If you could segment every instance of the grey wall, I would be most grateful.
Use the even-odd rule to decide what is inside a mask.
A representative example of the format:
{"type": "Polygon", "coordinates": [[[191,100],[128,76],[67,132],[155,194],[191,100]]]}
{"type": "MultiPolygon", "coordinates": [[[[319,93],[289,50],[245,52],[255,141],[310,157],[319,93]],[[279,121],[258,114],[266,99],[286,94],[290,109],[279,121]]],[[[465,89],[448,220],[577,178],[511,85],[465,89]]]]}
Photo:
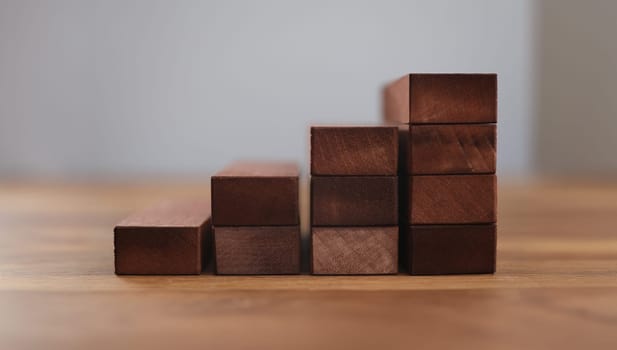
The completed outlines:
{"type": "Polygon", "coordinates": [[[309,123],[377,122],[380,116],[379,88],[385,82],[407,72],[499,72],[499,170],[506,175],[526,174],[531,170],[533,94],[533,4],[529,1],[138,1],[0,1],[0,177],[62,177],[166,175],[185,175],[209,173],[235,158],[290,158],[306,164],[309,123]]]}
{"type": "Polygon", "coordinates": [[[577,1],[573,0],[545,0],[538,8],[538,40],[537,44],[538,66],[538,80],[537,116],[535,124],[536,143],[534,157],[537,171],[554,175],[572,174],[579,175],[617,175],[617,2],[608,0],[577,1]]]}

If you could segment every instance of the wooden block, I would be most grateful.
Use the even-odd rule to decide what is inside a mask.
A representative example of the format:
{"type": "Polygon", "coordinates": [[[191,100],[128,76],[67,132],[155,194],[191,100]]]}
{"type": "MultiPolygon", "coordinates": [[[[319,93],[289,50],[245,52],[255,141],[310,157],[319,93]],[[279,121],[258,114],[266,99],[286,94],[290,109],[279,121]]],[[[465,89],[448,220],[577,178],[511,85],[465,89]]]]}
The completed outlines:
{"type": "Polygon", "coordinates": [[[383,118],[385,121],[397,123],[409,123],[410,121],[409,89],[410,79],[410,75],[408,74],[385,86],[382,92],[382,98],[383,118]]]}
{"type": "Polygon", "coordinates": [[[472,174],[495,173],[496,167],[496,124],[483,124],[465,125],[459,124],[457,125],[411,125],[410,138],[408,168],[409,174],[472,174]]]}
{"type": "Polygon", "coordinates": [[[496,225],[492,224],[484,225],[432,225],[410,226],[406,242],[407,266],[409,273],[417,275],[432,274],[461,274],[484,273],[494,273],[496,264],[496,225]]]}
{"type": "Polygon", "coordinates": [[[290,163],[258,162],[237,162],[220,171],[211,178],[212,190],[212,212],[213,226],[254,226],[299,225],[298,190],[299,169],[296,164],[290,163]]]}
{"type": "Polygon", "coordinates": [[[115,270],[116,274],[134,274],[138,275],[157,274],[199,274],[202,269],[203,250],[202,243],[208,241],[210,233],[210,200],[183,200],[165,202],[129,216],[114,227],[114,240],[115,270]]]}
{"type": "Polygon", "coordinates": [[[388,121],[416,124],[485,123],[495,123],[497,119],[497,74],[409,74],[384,87],[384,118],[388,121]]]}
{"type": "Polygon", "coordinates": [[[496,175],[429,175],[425,176],[409,176],[409,193],[410,199],[409,214],[410,224],[461,224],[492,223],[496,222],[496,175]]]}
{"type": "Polygon", "coordinates": [[[398,132],[396,126],[313,126],[311,130],[311,174],[317,175],[397,175],[398,149],[398,132]]]}
{"type": "Polygon", "coordinates": [[[397,176],[347,176],[343,177],[323,176],[312,176],[311,181],[311,221],[313,226],[381,226],[396,225],[398,221],[397,176]]]}
{"type": "Polygon", "coordinates": [[[259,274],[298,274],[300,270],[300,231],[299,226],[247,226],[243,227],[214,227],[215,265],[217,274],[236,274],[240,275],[259,274]]]}
{"type": "Polygon", "coordinates": [[[332,275],[347,274],[355,275],[366,274],[394,274],[398,272],[398,226],[388,227],[312,227],[312,241],[311,257],[312,273],[332,275]]]}

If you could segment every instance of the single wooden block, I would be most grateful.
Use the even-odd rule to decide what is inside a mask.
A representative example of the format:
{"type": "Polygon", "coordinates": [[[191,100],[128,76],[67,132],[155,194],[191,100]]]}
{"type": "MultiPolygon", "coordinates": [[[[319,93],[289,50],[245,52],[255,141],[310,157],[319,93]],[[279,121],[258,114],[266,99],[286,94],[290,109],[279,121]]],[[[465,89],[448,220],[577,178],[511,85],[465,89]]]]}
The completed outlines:
{"type": "Polygon", "coordinates": [[[311,221],[313,226],[381,226],[396,225],[398,221],[397,176],[347,176],[343,177],[325,176],[312,176],[311,181],[311,221]]]}
{"type": "Polygon", "coordinates": [[[425,225],[409,227],[408,237],[403,241],[407,243],[405,250],[408,272],[415,275],[434,274],[461,274],[484,273],[494,273],[496,265],[496,225],[492,224],[484,225],[425,225]]]}
{"type": "Polygon", "coordinates": [[[410,199],[409,214],[410,224],[461,224],[494,223],[496,219],[496,175],[429,175],[425,176],[409,176],[409,193],[410,199]]]}
{"type": "Polygon", "coordinates": [[[495,123],[497,119],[497,74],[409,74],[386,86],[383,93],[384,113],[384,119],[388,121],[416,124],[485,123],[495,123]]]}
{"type": "Polygon", "coordinates": [[[491,174],[496,172],[496,124],[459,124],[457,125],[412,125],[410,128],[408,170],[410,174],[491,174]]]}
{"type": "Polygon", "coordinates": [[[311,174],[316,175],[397,175],[398,132],[396,126],[312,126],[311,131],[311,174]]]}
{"type": "Polygon", "coordinates": [[[138,275],[157,274],[199,274],[202,268],[203,251],[208,249],[202,246],[202,242],[208,242],[211,228],[210,213],[210,200],[182,200],[165,202],[134,214],[121,221],[114,229],[114,240],[115,270],[116,274],[134,274],[138,275]]]}
{"type": "Polygon", "coordinates": [[[298,274],[300,270],[300,231],[299,226],[246,226],[242,227],[214,227],[215,266],[217,274],[234,274],[239,275],[262,274],[298,274]]]}
{"type": "Polygon", "coordinates": [[[212,202],[212,212],[213,226],[249,226],[253,225],[262,226],[293,225],[299,225],[298,191],[299,169],[295,163],[256,162],[237,162],[220,171],[211,178],[212,202]]]}
{"type": "Polygon", "coordinates": [[[356,275],[365,274],[394,274],[398,272],[398,226],[388,227],[312,227],[312,233],[311,266],[313,274],[337,275],[342,274],[356,275]]]}

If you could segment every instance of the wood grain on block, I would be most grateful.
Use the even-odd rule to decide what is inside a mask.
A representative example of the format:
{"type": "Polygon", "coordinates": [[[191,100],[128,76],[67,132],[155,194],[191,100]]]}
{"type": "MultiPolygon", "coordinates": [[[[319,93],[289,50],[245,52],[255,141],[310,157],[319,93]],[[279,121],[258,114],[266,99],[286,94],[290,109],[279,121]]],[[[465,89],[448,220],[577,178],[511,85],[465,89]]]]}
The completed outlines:
{"type": "Polygon", "coordinates": [[[494,273],[496,264],[496,225],[492,224],[484,225],[431,225],[411,226],[408,233],[406,253],[408,254],[407,263],[408,271],[412,274],[461,274],[484,273],[494,273]]]}
{"type": "Polygon", "coordinates": [[[396,175],[398,158],[398,132],[396,126],[313,126],[311,130],[311,174],[316,175],[396,175]]]}
{"type": "Polygon", "coordinates": [[[311,221],[314,226],[379,226],[396,225],[398,221],[397,176],[347,176],[343,177],[329,176],[312,176],[311,181],[311,221]]]}
{"type": "Polygon", "coordinates": [[[389,227],[313,227],[311,241],[312,245],[311,254],[311,266],[313,274],[326,274],[330,275],[345,274],[349,275],[360,274],[394,274],[398,272],[398,226],[389,227]]]}
{"type": "Polygon", "coordinates": [[[409,177],[409,194],[410,198],[409,215],[411,224],[461,224],[492,223],[496,222],[496,175],[432,175],[422,176],[418,175],[409,177]]]}
{"type": "Polygon", "coordinates": [[[211,180],[212,188],[212,217],[214,226],[238,226],[257,225],[265,226],[288,225],[299,225],[298,190],[299,168],[293,163],[255,162],[237,162],[214,175],[211,180]]]}
{"type": "Polygon", "coordinates": [[[497,119],[497,74],[410,74],[386,86],[384,93],[384,118],[389,121],[417,124],[470,123],[495,123],[497,119]]]}
{"type": "Polygon", "coordinates": [[[114,242],[115,270],[116,274],[199,274],[202,269],[203,252],[208,249],[201,244],[209,241],[210,229],[210,200],[181,200],[165,202],[136,213],[121,221],[114,229],[114,242]]]}
{"type": "Polygon", "coordinates": [[[491,124],[460,124],[456,125],[411,125],[410,146],[408,164],[410,174],[470,174],[495,173],[496,167],[496,124],[491,124]]]}
{"type": "Polygon", "coordinates": [[[299,226],[246,226],[242,227],[214,227],[215,266],[217,274],[235,274],[239,275],[260,274],[298,274],[300,270],[300,231],[299,226]]]}

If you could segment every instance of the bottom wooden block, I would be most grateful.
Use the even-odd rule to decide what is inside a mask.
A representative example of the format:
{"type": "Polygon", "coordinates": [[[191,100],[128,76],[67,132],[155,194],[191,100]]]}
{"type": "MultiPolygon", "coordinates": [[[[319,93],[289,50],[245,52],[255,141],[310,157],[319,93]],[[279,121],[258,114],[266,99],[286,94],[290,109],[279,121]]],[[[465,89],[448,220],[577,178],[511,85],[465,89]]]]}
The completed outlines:
{"type": "Polygon", "coordinates": [[[495,273],[496,257],[496,225],[492,224],[484,225],[413,225],[409,227],[409,231],[404,234],[402,254],[406,255],[404,260],[410,274],[419,275],[495,273]]]}
{"type": "Polygon", "coordinates": [[[237,227],[214,227],[214,243],[215,269],[217,274],[249,275],[254,274],[300,274],[300,231],[299,226],[241,226],[237,227]]]}
{"type": "Polygon", "coordinates": [[[116,274],[126,274],[145,275],[158,274],[162,275],[173,274],[199,274],[202,270],[202,260],[205,260],[211,231],[210,210],[210,200],[185,200],[167,201],[133,214],[122,221],[114,228],[114,261],[116,274]]]}
{"type": "Polygon", "coordinates": [[[398,273],[398,226],[389,226],[387,227],[313,227],[311,241],[312,245],[311,254],[312,274],[337,275],[392,274],[398,273]]]}

